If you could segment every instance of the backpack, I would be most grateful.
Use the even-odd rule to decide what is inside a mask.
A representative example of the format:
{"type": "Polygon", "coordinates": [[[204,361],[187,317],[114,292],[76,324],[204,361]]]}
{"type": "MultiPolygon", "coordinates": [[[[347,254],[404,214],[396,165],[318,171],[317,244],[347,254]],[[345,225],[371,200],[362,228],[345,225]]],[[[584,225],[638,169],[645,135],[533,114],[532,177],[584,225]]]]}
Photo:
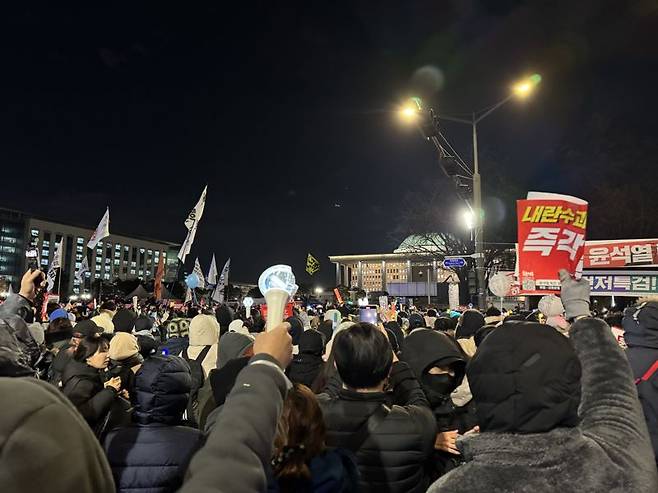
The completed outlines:
{"type": "Polygon", "coordinates": [[[190,426],[197,428],[198,424],[197,420],[199,403],[198,398],[199,391],[203,386],[205,379],[202,363],[210,350],[212,346],[206,345],[195,359],[191,359],[188,354],[187,347],[181,352],[181,357],[187,361],[190,367],[192,380],[192,385],[189,399],[184,418],[188,422],[190,426]]]}

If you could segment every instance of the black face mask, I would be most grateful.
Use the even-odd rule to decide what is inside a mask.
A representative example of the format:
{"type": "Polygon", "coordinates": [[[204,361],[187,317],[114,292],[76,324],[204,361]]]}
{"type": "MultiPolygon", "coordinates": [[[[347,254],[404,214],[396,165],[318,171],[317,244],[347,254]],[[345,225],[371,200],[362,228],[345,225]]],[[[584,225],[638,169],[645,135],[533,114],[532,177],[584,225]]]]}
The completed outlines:
{"type": "Polygon", "coordinates": [[[421,376],[421,384],[431,407],[436,407],[443,403],[449,396],[456,386],[456,380],[454,376],[447,374],[440,374],[436,375],[426,373],[421,376]]]}

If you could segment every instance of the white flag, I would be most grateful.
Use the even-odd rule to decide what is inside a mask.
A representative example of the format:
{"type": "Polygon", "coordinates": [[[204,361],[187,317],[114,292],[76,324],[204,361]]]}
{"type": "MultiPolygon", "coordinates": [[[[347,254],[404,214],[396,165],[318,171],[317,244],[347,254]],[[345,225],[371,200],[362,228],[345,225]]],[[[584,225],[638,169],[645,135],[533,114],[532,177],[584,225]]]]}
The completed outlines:
{"type": "Polygon", "coordinates": [[[210,285],[216,285],[217,281],[217,272],[215,256],[213,253],[213,255],[209,271],[206,279],[209,286],[210,285]]]}
{"type": "Polygon", "coordinates": [[[75,274],[75,278],[81,283],[83,283],[86,272],[89,272],[88,262],[87,257],[84,257],[81,263],[81,266],[76,270],[75,274]]]}
{"type": "Polygon", "coordinates": [[[198,288],[203,289],[205,288],[205,281],[198,257],[195,259],[195,263],[193,273],[197,275],[198,281],[198,288]]]}
{"type": "Polygon", "coordinates": [[[52,261],[49,268],[47,275],[47,291],[51,292],[54,286],[57,273],[57,269],[61,268],[62,256],[62,247],[64,239],[62,238],[59,243],[56,243],[52,261]]]}
{"type": "Polygon", "coordinates": [[[199,200],[193,209],[192,209],[184,223],[188,231],[186,238],[178,254],[178,258],[183,262],[190,251],[194,240],[199,221],[200,221],[204,210],[206,198],[207,186],[206,186],[203,191],[199,200]]]}
{"type": "Polygon", "coordinates": [[[224,290],[228,282],[229,273],[230,269],[230,257],[225,264],[220,275],[218,283],[213,294],[213,300],[219,303],[224,303],[224,290]]]}
{"type": "Polygon", "coordinates": [[[109,218],[109,207],[108,207],[98,226],[88,242],[86,246],[90,249],[94,249],[100,240],[110,235],[109,226],[110,219],[109,218]]]}
{"type": "Polygon", "coordinates": [[[192,301],[192,292],[190,288],[188,287],[187,289],[185,298],[184,302],[185,304],[191,301],[192,301]]]}

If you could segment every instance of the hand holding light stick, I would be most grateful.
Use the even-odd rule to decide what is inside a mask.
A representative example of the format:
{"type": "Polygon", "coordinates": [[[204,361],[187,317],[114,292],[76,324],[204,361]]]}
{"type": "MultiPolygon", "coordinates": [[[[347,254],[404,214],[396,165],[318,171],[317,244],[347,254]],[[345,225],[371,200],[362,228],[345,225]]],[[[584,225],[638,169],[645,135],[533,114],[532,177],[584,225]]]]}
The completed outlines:
{"type": "Polygon", "coordinates": [[[295,277],[290,266],[286,265],[274,265],[265,270],[261,275],[258,282],[259,288],[265,298],[267,306],[267,311],[266,330],[269,331],[275,328],[283,321],[283,317],[286,304],[291,297],[296,293],[298,287],[295,283],[295,277]]]}

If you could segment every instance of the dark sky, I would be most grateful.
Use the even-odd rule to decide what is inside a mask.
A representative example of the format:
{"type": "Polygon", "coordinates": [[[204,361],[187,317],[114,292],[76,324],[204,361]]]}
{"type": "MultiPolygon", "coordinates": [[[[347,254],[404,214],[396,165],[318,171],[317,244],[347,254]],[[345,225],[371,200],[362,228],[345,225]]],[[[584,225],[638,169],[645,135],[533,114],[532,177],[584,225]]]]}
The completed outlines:
{"type": "MultiPolygon", "coordinates": [[[[442,113],[462,113],[485,107],[504,97],[514,79],[537,71],[544,77],[538,92],[529,102],[509,104],[481,124],[480,136],[485,195],[495,197],[497,190],[487,186],[487,175],[497,174],[520,190],[537,189],[588,195],[588,187],[605,180],[625,146],[637,151],[644,182],[655,182],[657,158],[650,147],[657,130],[658,8],[655,1],[435,1],[302,1],[280,2],[109,2],[106,6],[81,9],[18,7],[4,13],[0,124],[4,181],[1,205],[76,223],[95,225],[107,204],[111,208],[112,230],[181,242],[186,234],[182,222],[207,182],[209,188],[206,209],[188,265],[198,253],[205,268],[213,251],[221,264],[231,256],[234,279],[253,281],[265,266],[278,262],[290,263],[304,283],[304,259],[309,250],[323,262],[315,283],[333,283],[333,270],[326,255],[391,251],[396,246],[389,234],[404,196],[430,186],[446,187],[432,149],[417,133],[400,125],[392,111],[405,97],[421,92],[442,113]],[[419,86],[412,74],[426,65],[439,70],[436,87],[419,86]],[[592,155],[603,143],[615,148],[602,158],[592,155]]],[[[469,128],[447,126],[445,130],[465,159],[470,162],[469,128]]],[[[504,199],[502,216],[513,222],[513,201],[504,199]]]]}

